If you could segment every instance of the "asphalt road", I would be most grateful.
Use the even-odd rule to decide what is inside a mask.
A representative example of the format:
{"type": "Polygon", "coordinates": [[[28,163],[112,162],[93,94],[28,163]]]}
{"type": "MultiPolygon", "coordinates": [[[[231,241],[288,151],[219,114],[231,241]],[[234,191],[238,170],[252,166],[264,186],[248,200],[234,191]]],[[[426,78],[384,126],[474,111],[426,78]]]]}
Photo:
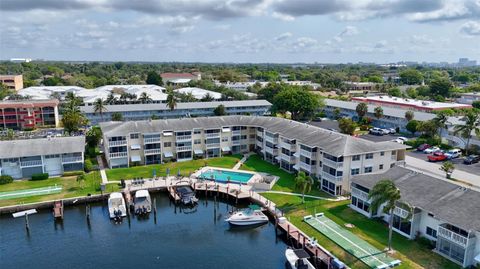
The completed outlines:
{"type": "MultiPolygon", "coordinates": [[[[463,157],[462,157],[451,160],[455,165],[455,169],[469,173],[476,175],[480,175],[480,163],[478,163],[470,165],[463,164],[463,157]]],[[[427,160],[427,154],[417,151],[407,151],[407,155],[411,157],[415,158],[421,161],[427,166],[430,164],[427,160]]],[[[441,165],[443,163],[441,162],[436,162],[441,165]]]]}

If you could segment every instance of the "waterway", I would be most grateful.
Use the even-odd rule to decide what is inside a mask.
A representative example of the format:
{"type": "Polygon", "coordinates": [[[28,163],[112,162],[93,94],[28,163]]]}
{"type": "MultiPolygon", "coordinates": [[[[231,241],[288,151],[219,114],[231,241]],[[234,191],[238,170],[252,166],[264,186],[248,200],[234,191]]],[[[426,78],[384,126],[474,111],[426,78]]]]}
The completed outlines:
{"type": "Polygon", "coordinates": [[[224,220],[232,206],[226,203],[201,200],[195,210],[182,210],[172,204],[165,193],[159,193],[152,196],[156,200],[157,212],[156,222],[153,213],[147,219],[127,218],[119,225],[108,219],[108,208],[105,202],[91,204],[91,213],[90,222],[87,222],[84,204],[70,207],[66,207],[63,222],[54,222],[51,210],[43,210],[36,214],[29,216],[30,232],[26,232],[24,218],[14,219],[10,214],[0,216],[0,268],[29,268],[44,269],[67,268],[109,268],[122,269],[173,268],[238,269],[266,268],[285,269],[284,251],[287,245],[275,236],[273,223],[251,229],[230,227],[224,220]]]}

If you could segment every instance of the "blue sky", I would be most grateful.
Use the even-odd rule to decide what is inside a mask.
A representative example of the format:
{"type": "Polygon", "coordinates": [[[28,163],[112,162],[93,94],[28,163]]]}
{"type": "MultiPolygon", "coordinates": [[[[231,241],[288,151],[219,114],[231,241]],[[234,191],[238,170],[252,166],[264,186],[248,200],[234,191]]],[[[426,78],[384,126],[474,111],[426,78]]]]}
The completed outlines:
{"type": "Polygon", "coordinates": [[[225,0],[141,0],[1,0],[0,5],[0,59],[7,59],[13,57],[55,60],[164,61],[237,62],[267,62],[290,63],[295,62],[344,63],[357,61],[384,63],[400,61],[442,61],[455,62],[460,56],[480,60],[480,0],[225,0]]]}

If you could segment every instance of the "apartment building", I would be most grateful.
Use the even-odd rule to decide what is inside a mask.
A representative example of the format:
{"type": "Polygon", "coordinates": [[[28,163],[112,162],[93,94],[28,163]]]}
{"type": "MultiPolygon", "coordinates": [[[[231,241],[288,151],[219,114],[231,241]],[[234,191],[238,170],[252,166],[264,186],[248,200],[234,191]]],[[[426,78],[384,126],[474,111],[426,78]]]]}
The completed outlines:
{"type": "Polygon", "coordinates": [[[471,105],[473,102],[480,101],[480,93],[474,92],[470,92],[472,93],[463,93],[459,94],[459,98],[456,99],[457,102],[463,104],[467,104],[471,105]]]}
{"type": "Polygon", "coordinates": [[[0,75],[0,82],[6,86],[9,90],[17,91],[23,88],[23,75],[0,75]]]}
{"type": "Polygon", "coordinates": [[[375,106],[381,106],[388,107],[405,109],[415,111],[426,112],[430,112],[443,110],[448,109],[455,109],[470,108],[473,106],[466,104],[450,103],[429,101],[412,99],[390,96],[378,96],[356,97],[352,97],[352,101],[366,103],[375,106]]]}
{"type": "Polygon", "coordinates": [[[58,127],[59,123],[58,100],[53,99],[51,100],[40,100],[0,101],[0,128],[7,129],[23,130],[24,129],[33,129],[39,127],[58,127]]]}
{"type": "Polygon", "coordinates": [[[225,101],[203,102],[198,102],[178,103],[173,111],[165,104],[151,104],[105,105],[106,111],[101,114],[95,112],[93,106],[85,106],[81,107],[81,111],[86,115],[92,125],[96,125],[100,122],[106,121],[110,121],[113,113],[120,113],[125,121],[148,120],[154,117],[162,119],[192,117],[213,116],[214,111],[219,105],[223,105],[227,115],[267,115],[271,107],[271,103],[265,100],[249,100],[247,101],[225,101]]]}
{"type": "Polygon", "coordinates": [[[404,163],[406,147],[397,143],[389,142],[374,143],[366,140],[333,132],[309,125],[281,118],[254,116],[223,116],[213,117],[127,122],[108,122],[100,123],[104,138],[104,150],[109,168],[127,167],[132,163],[147,164],[160,163],[172,160],[180,161],[201,158],[217,157],[226,154],[256,151],[268,161],[290,172],[303,171],[321,182],[322,189],[334,195],[340,195],[350,190],[350,179],[353,175],[366,174],[387,170],[396,165],[404,163]]]}
{"type": "Polygon", "coordinates": [[[77,137],[62,137],[31,139],[4,141],[0,141],[0,175],[9,175],[16,179],[29,178],[34,174],[43,173],[47,173],[51,176],[59,176],[68,171],[72,171],[83,170],[85,141],[85,136],[79,136],[77,137]]]}
{"type": "Polygon", "coordinates": [[[480,192],[469,189],[441,179],[436,178],[400,167],[394,167],[384,172],[367,175],[359,175],[352,178],[351,195],[351,201],[350,208],[368,217],[383,217],[384,221],[389,221],[389,214],[384,214],[381,208],[376,212],[372,212],[370,206],[371,202],[368,198],[368,194],[377,182],[383,179],[391,179],[401,191],[401,199],[393,213],[393,230],[401,235],[413,240],[418,236],[424,237],[435,242],[435,252],[464,267],[480,264],[480,192]]]}

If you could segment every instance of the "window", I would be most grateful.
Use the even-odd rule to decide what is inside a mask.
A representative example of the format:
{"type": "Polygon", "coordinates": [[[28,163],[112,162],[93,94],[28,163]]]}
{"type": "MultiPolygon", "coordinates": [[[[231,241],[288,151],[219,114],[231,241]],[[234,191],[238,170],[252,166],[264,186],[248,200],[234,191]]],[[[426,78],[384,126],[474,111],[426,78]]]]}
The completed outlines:
{"type": "Polygon", "coordinates": [[[130,139],[138,139],[139,137],[139,133],[131,133],[130,135],[130,139]]]}
{"type": "Polygon", "coordinates": [[[352,161],[359,161],[360,159],[360,155],[356,155],[352,156],[352,161]]]}
{"type": "Polygon", "coordinates": [[[385,154],[386,153],[382,151],[381,153],[380,151],[380,156],[384,156],[385,154]]]}
{"type": "Polygon", "coordinates": [[[201,144],[201,139],[195,139],[194,142],[195,145],[201,144]]]}
{"type": "Polygon", "coordinates": [[[373,153],[368,153],[367,155],[366,153],[365,159],[373,159],[373,153]]]}
{"type": "Polygon", "coordinates": [[[227,142],[229,140],[228,137],[222,137],[222,142],[227,142]]]}
{"type": "Polygon", "coordinates": [[[426,234],[434,238],[437,238],[437,232],[434,228],[433,230],[432,228],[427,226],[426,229],[426,234]]]}
{"type": "Polygon", "coordinates": [[[360,169],[358,168],[353,168],[355,169],[351,169],[351,175],[358,175],[360,171],[360,169]]]}
{"type": "Polygon", "coordinates": [[[371,173],[372,171],[372,167],[365,167],[364,169],[364,173],[371,173]]]}
{"type": "Polygon", "coordinates": [[[164,142],[164,147],[171,147],[171,142],[164,142]]]}
{"type": "Polygon", "coordinates": [[[201,134],[201,130],[199,129],[194,129],[194,134],[201,134]]]}
{"type": "Polygon", "coordinates": [[[383,170],[384,165],[382,164],[379,165],[379,170],[383,170]]]}

